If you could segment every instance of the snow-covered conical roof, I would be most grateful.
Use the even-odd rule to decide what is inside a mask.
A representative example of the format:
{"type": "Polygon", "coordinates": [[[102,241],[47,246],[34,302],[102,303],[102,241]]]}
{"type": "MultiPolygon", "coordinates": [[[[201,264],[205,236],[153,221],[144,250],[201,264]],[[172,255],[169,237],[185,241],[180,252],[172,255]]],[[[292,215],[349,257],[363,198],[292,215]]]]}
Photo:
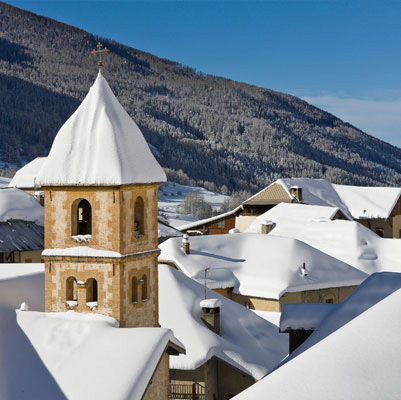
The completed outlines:
{"type": "Polygon", "coordinates": [[[163,170],[151,152],[140,130],[118,101],[100,71],[97,78],[86,97],[75,112],[60,129],[55,139],[48,157],[39,172],[37,179],[37,183],[42,186],[97,185],[103,186],[162,182],[166,181],[166,176],[163,170]]]}

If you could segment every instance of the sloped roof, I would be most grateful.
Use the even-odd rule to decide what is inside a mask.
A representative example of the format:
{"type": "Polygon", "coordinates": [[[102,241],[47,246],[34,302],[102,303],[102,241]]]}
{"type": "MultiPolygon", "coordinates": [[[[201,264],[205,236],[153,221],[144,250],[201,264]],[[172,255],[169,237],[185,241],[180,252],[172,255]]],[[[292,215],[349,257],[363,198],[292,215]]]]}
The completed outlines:
{"type": "Polygon", "coordinates": [[[261,224],[267,220],[273,222],[273,228],[272,232],[276,235],[290,236],[295,237],[298,232],[305,228],[308,223],[312,221],[331,220],[336,216],[339,211],[344,215],[339,209],[338,207],[334,207],[310,205],[295,203],[280,203],[255,219],[246,231],[246,232],[261,233],[261,224]]]}
{"type": "Polygon", "coordinates": [[[295,186],[302,188],[302,192],[303,202],[313,205],[337,207],[347,216],[355,219],[378,218],[388,218],[396,203],[401,195],[401,188],[387,187],[370,187],[341,185],[333,184],[324,179],[300,178],[286,178],[278,180],[253,196],[242,204],[276,204],[280,202],[290,201],[295,198],[290,194],[290,187],[295,186]],[[288,199],[279,200],[272,189],[281,186],[283,190],[282,192],[287,194],[288,199]]]}
{"type": "Polygon", "coordinates": [[[399,371],[401,367],[401,343],[399,336],[401,325],[401,314],[399,310],[401,302],[401,274],[384,273],[373,275],[342,303],[335,307],[333,312],[323,320],[319,328],[274,371],[259,382],[236,396],[236,400],[263,398],[267,392],[272,397],[289,400],[294,398],[309,399],[329,398],[334,399],[345,399],[349,398],[373,400],[380,399],[397,399],[401,390],[401,382],[399,378],[399,371]]]}
{"type": "Polygon", "coordinates": [[[54,141],[50,152],[37,177],[37,183],[42,186],[79,185],[94,185],[103,186],[162,182],[166,181],[166,175],[152,154],[140,130],[115,97],[104,77],[100,73],[86,97],[78,108],[60,129],[54,141]]]}
{"type": "Polygon", "coordinates": [[[159,315],[161,327],[172,329],[176,337],[185,345],[186,354],[170,358],[170,368],[188,370],[197,368],[213,357],[216,357],[256,379],[260,379],[280,362],[288,354],[288,338],[286,334],[279,334],[277,326],[259,317],[252,311],[214,292],[207,290],[207,298],[216,298],[221,302],[220,315],[220,336],[214,333],[201,321],[201,314],[200,301],[204,299],[204,287],[182,273],[166,265],[159,265],[159,315]]]}
{"type": "Polygon", "coordinates": [[[42,226],[44,225],[44,209],[35,197],[17,188],[0,188],[0,222],[3,222],[11,220],[17,220],[30,221],[42,226]]]}
{"type": "Polygon", "coordinates": [[[34,189],[38,186],[36,182],[36,178],[43,164],[46,161],[46,157],[38,157],[28,163],[23,167],[18,170],[15,175],[12,179],[8,186],[10,187],[14,187],[22,189],[34,189]]]}
{"type": "Polygon", "coordinates": [[[213,287],[218,287],[219,280],[225,283],[231,275],[234,286],[234,292],[242,294],[274,299],[278,299],[286,292],[293,292],[333,287],[359,285],[368,275],[347,264],[324,253],[296,239],[277,236],[248,233],[189,237],[191,253],[186,255],[181,248],[181,239],[177,238],[170,239],[160,245],[161,253],[158,261],[165,262],[173,262],[188,276],[203,283],[205,267],[211,267],[207,274],[208,279],[213,278],[213,287]],[[308,273],[307,277],[302,275],[300,269],[305,261],[308,273]]]}
{"type": "Polygon", "coordinates": [[[0,222],[0,253],[7,252],[18,251],[39,250],[44,248],[44,228],[34,223],[35,222],[16,220],[11,220],[6,222],[0,222]]]}

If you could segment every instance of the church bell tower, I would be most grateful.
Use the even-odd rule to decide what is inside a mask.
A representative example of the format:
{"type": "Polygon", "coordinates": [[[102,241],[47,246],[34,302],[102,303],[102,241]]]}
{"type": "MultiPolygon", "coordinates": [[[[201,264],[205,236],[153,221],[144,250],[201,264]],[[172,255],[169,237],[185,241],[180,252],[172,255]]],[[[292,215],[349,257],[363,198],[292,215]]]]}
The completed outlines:
{"type": "Polygon", "coordinates": [[[151,152],[140,130],[115,97],[100,71],[97,79],[88,94],[74,114],[68,119],[57,134],[50,152],[37,178],[45,194],[45,249],[42,255],[45,263],[45,306],[47,312],[61,312],[69,310],[84,313],[98,313],[118,319],[121,327],[158,327],[158,282],[157,259],[159,254],[157,216],[158,187],[167,177],[151,152]]]}

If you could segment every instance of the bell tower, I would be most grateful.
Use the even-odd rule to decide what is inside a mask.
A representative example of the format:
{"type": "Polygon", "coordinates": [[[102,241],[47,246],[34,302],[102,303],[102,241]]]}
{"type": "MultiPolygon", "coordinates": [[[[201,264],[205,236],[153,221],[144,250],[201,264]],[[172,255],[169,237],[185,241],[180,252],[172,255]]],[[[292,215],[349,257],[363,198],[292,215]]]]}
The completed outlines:
{"type": "Polygon", "coordinates": [[[37,178],[45,194],[45,249],[42,255],[45,263],[45,304],[47,313],[71,310],[84,313],[98,313],[113,317],[119,321],[121,327],[158,327],[158,283],[157,258],[159,254],[158,243],[157,211],[158,189],[160,183],[166,180],[164,172],[152,154],[139,128],[126,112],[113,94],[100,71],[97,79],[80,106],[61,128],[55,139],[50,152],[37,178]]]}

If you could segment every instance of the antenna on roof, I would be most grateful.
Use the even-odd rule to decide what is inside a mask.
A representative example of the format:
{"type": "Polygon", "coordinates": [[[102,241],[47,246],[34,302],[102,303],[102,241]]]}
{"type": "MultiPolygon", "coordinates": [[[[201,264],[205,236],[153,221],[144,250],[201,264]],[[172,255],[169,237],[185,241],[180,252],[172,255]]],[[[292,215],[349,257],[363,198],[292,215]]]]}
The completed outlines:
{"type": "Polygon", "coordinates": [[[206,291],[206,285],[207,271],[210,270],[210,267],[205,267],[204,271],[205,275],[204,280],[204,296],[205,300],[207,298],[206,291]]]}
{"type": "Polygon", "coordinates": [[[103,74],[102,55],[102,53],[106,53],[110,51],[106,48],[103,48],[103,46],[100,42],[96,45],[97,49],[92,50],[91,54],[94,55],[96,55],[97,54],[99,58],[98,63],[99,69],[102,74],[103,74]]]}

